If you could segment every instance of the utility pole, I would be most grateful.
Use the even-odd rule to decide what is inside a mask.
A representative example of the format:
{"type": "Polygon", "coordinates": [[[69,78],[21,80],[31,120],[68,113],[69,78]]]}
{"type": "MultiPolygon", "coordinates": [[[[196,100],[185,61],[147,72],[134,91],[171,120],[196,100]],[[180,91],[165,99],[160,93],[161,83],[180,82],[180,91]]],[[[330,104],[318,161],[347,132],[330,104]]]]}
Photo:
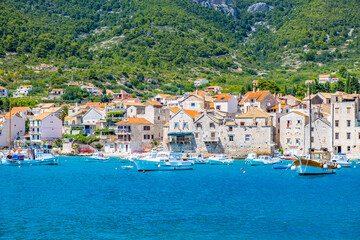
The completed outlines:
{"type": "Polygon", "coordinates": [[[312,116],[312,111],[311,96],[311,83],[309,83],[309,90],[308,88],[309,96],[309,112],[310,130],[309,129],[310,135],[310,143],[309,154],[311,154],[312,150],[312,118],[311,114],[312,116]]]}
{"type": "Polygon", "coordinates": [[[12,125],[11,120],[12,122],[11,110],[12,106],[11,108],[11,99],[9,96],[9,103],[10,101],[9,108],[9,116],[10,114],[9,119],[9,152],[11,148],[11,131],[12,125]]]}

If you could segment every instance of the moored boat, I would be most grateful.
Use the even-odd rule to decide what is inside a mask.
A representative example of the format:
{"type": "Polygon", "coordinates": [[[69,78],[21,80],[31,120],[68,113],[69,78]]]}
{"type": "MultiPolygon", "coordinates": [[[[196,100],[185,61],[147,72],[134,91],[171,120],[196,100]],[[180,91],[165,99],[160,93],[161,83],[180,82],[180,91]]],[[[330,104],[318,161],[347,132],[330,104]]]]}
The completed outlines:
{"type": "Polygon", "coordinates": [[[104,156],[104,154],[100,151],[99,151],[95,153],[90,157],[92,159],[90,160],[99,161],[105,161],[109,160],[109,157],[104,156]]]}
{"type": "Polygon", "coordinates": [[[228,165],[233,164],[233,159],[228,159],[227,160],[226,155],[222,154],[220,154],[209,158],[209,164],[214,165],[228,165]]]}
{"type": "Polygon", "coordinates": [[[134,159],[133,160],[136,166],[138,171],[156,171],[177,170],[189,170],[193,169],[194,165],[194,163],[185,159],[182,158],[183,153],[163,152],[159,152],[157,153],[151,153],[140,156],[134,159]]]}
{"type": "Polygon", "coordinates": [[[190,155],[187,160],[189,161],[193,161],[195,165],[196,164],[206,164],[210,161],[202,156],[204,155],[202,154],[199,154],[195,155],[190,155]]]}
{"type": "Polygon", "coordinates": [[[43,145],[42,147],[37,146],[26,148],[28,149],[22,149],[16,152],[17,151],[8,151],[7,153],[1,152],[2,154],[0,163],[1,165],[14,166],[22,166],[45,165],[58,165],[58,157],[52,154],[51,151],[51,146],[47,145],[43,145]]]}
{"type": "Polygon", "coordinates": [[[251,161],[257,158],[257,154],[255,153],[249,153],[245,159],[245,163],[251,163],[251,161]]]}
{"type": "Polygon", "coordinates": [[[251,160],[251,166],[259,166],[269,164],[273,164],[272,158],[270,156],[266,155],[260,155],[258,158],[251,160]]]}
{"type": "Polygon", "coordinates": [[[342,168],[341,167],[341,165],[340,165],[335,162],[331,162],[330,159],[330,153],[322,151],[318,151],[320,152],[312,152],[305,158],[298,158],[298,159],[294,161],[294,166],[290,169],[294,170],[298,170],[296,171],[301,175],[313,175],[332,174],[336,173],[336,169],[342,168]]]}
{"type": "Polygon", "coordinates": [[[352,163],[353,162],[350,162],[347,158],[346,154],[341,153],[337,153],[332,156],[331,161],[332,163],[336,163],[342,167],[351,167],[352,163]]]}

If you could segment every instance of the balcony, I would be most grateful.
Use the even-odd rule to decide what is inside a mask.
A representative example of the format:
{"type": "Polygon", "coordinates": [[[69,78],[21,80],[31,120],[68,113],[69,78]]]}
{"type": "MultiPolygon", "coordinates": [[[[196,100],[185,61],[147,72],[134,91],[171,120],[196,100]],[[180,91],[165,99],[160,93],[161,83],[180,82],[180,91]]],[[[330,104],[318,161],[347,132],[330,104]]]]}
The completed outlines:
{"type": "Polygon", "coordinates": [[[131,130],[126,130],[122,129],[120,130],[116,130],[116,134],[119,135],[124,135],[131,134],[131,130]]]}
{"type": "Polygon", "coordinates": [[[220,137],[203,137],[203,141],[206,142],[219,142],[220,141],[220,137]]]}
{"type": "Polygon", "coordinates": [[[171,143],[189,143],[191,142],[191,138],[187,137],[171,137],[169,141],[171,143]]]}

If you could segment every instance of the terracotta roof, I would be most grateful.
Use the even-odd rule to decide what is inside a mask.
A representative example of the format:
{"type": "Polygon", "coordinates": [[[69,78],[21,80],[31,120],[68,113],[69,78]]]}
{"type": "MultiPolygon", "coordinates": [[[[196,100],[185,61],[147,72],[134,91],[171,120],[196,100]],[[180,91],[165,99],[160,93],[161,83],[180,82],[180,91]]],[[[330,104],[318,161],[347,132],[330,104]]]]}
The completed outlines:
{"type": "Polygon", "coordinates": [[[297,111],[293,111],[293,113],[296,113],[306,117],[307,117],[309,116],[301,112],[297,111]]]}
{"type": "Polygon", "coordinates": [[[269,93],[271,92],[267,90],[265,91],[247,92],[242,99],[239,104],[241,105],[245,102],[249,101],[251,98],[255,98],[257,100],[255,101],[260,101],[265,97],[267,93],[269,93]]]}
{"type": "MultiPolygon", "coordinates": [[[[279,109],[279,105],[276,105],[274,106],[268,109],[271,110],[279,109]]],[[[290,106],[288,105],[281,105],[281,108],[284,108],[290,106]]]]}
{"type": "Polygon", "coordinates": [[[163,106],[160,102],[156,101],[146,101],[149,103],[155,106],[163,106]]]}
{"type": "Polygon", "coordinates": [[[43,109],[47,108],[51,108],[54,107],[55,104],[53,103],[47,103],[45,104],[44,104],[40,107],[43,109]]]}
{"type": "MultiPolygon", "coordinates": [[[[306,96],[303,100],[303,101],[308,100],[309,100],[309,96],[306,96]]],[[[315,97],[316,95],[315,94],[311,94],[311,99],[315,97]]]]}
{"type": "Polygon", "coordinates": [[[286,95],[285,98],[287,98],[291,99],[295,101],[302,102],[301,100],[291,95],[286,95]]]}
{"type": "MultiPolygon", "coordinates": [[[[10,117],[10,112],[9,112],[5,114],[5,119],[11,118],[10,117]]],[[[11,112],[11,117],[12,117],[18,113],[19,112],[11,112]]]]}
{"type": "Polygon", "coordinates": [[[152,124],[151,122],[144,118],[143,118],[130,117],[125,120],[115,123],[115,124],[119,125],[117,124],[152,124]]]}
{"type": "Polygon", "coordinates": [[[331,76],[329,75],[319,75],[319,78],[329,78],[331,76]]]}
{"type": "Polygon", "coordinates": [[[325,98],[330,99],[332,95],[335,95],[332,93],[319,92],[318,94],[324,97],[325,98]]]}
{"type": "Polygon", "coordinates": [[[0,85],[0,89],[7,89],[5,88],[1,86],[0,85]]]}
{"type": "Polygon", "coordinates": [[[129,102],[124,102],[123,104],[127,106],[145,106],[145,104],[143,103],[129,102]]]}
{"type": "Polygon", "coordinates": [[[180,109],[176,107],[168,107],[168,109],[176,114],[176,113],[180,111],[180,109]]]}
{"type": "Polygon", "coordinates": [[[171,97],[171,95],[169,94],[159,94],[160,96],[166,99],[172,98],[171,97]]]}
{"type": "Polygon", "coordinates": [[[201,96],[205,96],[209,94],[208,92],[200,90],[196,91],[198,92],[194,91],[196,92],[188,92],[189,94],[201,96]]]}
{"type": "Polygon", "coordinates": [[[315,80],[306,80],[305,83],[310,83],[314,81],[315,80]]]}
{"type": "Polygon", "coordinates": [[[96,108],[105,108],[106,104],[107,103],[101,103],[98,105],[96,105],[96,108]]]}
{"type": "Polygon", "coordinates": [[[33,86],[31,85],[22,85],[19,87],[24,87],[31,88],[33,86]]]}
{"type": "Polygon", "coordinates": [[[227,95],[229,96],[221,96],[214,99],[214,102],[217,102],[228,101],[234,96],[231,95],[227,95]]]}
{"type": "Polygon", "coordinates": [[[100,104],[100,102],[89,102],[83,105],[87,106],[94,106],[100,104]]]}
{"type": "Polygon", "coordinates": [[[187,113],[190,117],[194,118],[199,116],[201,114],[199,112],[192,110],[181,109],[183,110],[183,112],[187,113]]]}
{"type": "Polygon", "coordinates": [[[41,113],[36,116],[31,119],[33,120],[42,120],[53,114],[52,112],[44,112],[46,113],[41,113]]]}
{"type": "Polygon", "coordinates": [[[232,122],[226,122],[226,124],[224,125],[229,126],[236,126],[236,123],[231,121],[232,122]]]}
{"type": "Polygon", "coordinates": [[[276,95],[276,99],[280,104],[285,105],[285,102],[277,96],[276,95]]]}
{"type": "Polygon", "coordinates": [[[63,89],[52,89],[52,91],[63,91],[63,89]]]}
{"type": "Polygon", "coordinates": [[[25,110],[29,109],[29,107],[15,107],[11,109],[12,114],[14,111],[15,113],[27,111],[25,110]]]}
{"type": "Polygon", "coordinates": [[[236,116],[236,118],[267,118],[271,116],[270,114],[261,109],[257,108],[254,108],[249,111],[240,115],[236,116]]]}

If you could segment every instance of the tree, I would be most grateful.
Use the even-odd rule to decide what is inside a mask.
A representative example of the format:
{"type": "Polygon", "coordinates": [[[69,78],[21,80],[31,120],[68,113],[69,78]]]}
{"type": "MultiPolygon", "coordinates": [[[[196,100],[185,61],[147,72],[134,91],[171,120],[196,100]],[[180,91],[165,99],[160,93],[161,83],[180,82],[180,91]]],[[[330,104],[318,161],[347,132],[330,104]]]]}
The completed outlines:
{"type": "Polygon", "coordinates": [[[341,65],[340,67],[339,65],[339,74],[343,77],[345,77],[347,72],[347,70],[345,66],[341,65]]]}
{"type": "Polygon", "coordinates": [[[109,100],[106,94],[106,89],[105,86],[102,90],[103,95],[102,96],[102,102],[109,102],[109,100]]]}
{"type": "Polygon", "coordinates": [[[345,91],[346,93],[350,93],[350,74],[348,74],[346,79],[345,86],[345,91]]]}
{"type": "Polygon", "coordinates": [[[80,102],[83,99],[89,96],[89,94],[86,89],[82,89],[78,86],[71,86],[67,88],[66,89],[64,95],[62,96],[64,100],[68,100],[80,102]]]}

